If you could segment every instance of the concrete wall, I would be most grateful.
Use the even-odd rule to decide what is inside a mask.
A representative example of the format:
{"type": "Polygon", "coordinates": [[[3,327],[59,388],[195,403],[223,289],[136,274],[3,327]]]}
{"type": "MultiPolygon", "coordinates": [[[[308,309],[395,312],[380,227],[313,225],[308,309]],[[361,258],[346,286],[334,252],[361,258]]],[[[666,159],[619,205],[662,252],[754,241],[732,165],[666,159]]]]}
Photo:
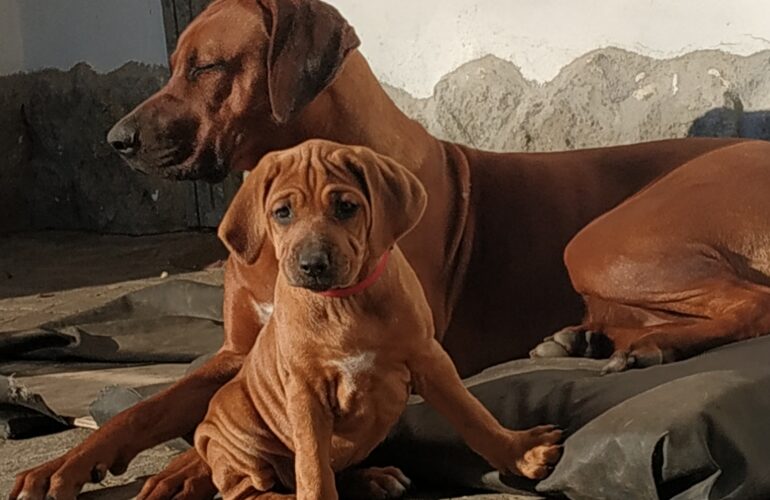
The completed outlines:
{"type": "MultiPolygon", "coordinates": [[[[558,150],[693,135],[770,137],[770,4],[765,0],[737,0],[727,5],[721,0],[522,0],[503,2],[496,0],[331,0],[355,26],[363,42],[362,50],[398,105],[439,137],[493,150],[558,150]]],[[[146,233],[181,229],[199,224],[201,211],[193,184],[166,182],[132,173],[104,143],[104,135],[114,121],[162,84],[167,72],[160,0],[0,0],[0,74],[25,73],[0,77],[0,211],[13,217],[0,218],[0,232],[34,228],[82,228],[110,232],[146,233]]]]}
{"type": "MultiPolygon", "coordinates": [[[[728,5],[722,0],[515,0],[369,0],[329,0],[352,22],[363,40],[363,50],[379,77],[385,82],[403,89],[418,97],[428,97],[440,78],[467,62],[490,54],[518,65],[525,78],[543,83],[552,79],[570,62],[595,49],[612,46],[657,58],[671,58],[700,49],[721,49],[735,54],[746,55],[770,48],[770,4],[765,0],[733,0],[728,5]]],[[[0,0],[0,74],[49,68],[67,69],[84,60],[99,72],[111,71],[129,60],[159,65],[167,63],[160,0],[0,0]]]]}
{"type": "Polygon", "coordinates": [[[0,77],[0,184],[0,232],[30,229],[85,229],[108,232],[143,233],[178,230],[197,225],[192,184],[167,182],[132,172],[111,150],[104,138],[111,125],[166,80],[166,68],[131,63],[111,73],[99,74],[83,63],[68,71],[51,70],[0,77]]]}

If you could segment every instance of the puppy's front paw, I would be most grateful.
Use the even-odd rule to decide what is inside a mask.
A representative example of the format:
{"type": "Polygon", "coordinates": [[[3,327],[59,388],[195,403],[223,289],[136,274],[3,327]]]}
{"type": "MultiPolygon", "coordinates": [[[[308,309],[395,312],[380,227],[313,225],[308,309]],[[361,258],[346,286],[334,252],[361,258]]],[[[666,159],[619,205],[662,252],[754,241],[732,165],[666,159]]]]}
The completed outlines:
{"type": "Polygon", "coordinates": [[[410,479],[399,469],[395,467],[373,467],[348,470],[341,474],[339,478],[339,487],[342,497],[354,499],[390,499],[401,498],[411,484],[410,479]]]}
{"type": "Polygon", "coordinates": [[[542,479],[548,476],[562,455],[562,431],[555,426],[545,425],[522,431],[507,431],[504,439],[507,458],[503,467],[497,466],[502,472],[511,473],[533,479],[542,479]]]}

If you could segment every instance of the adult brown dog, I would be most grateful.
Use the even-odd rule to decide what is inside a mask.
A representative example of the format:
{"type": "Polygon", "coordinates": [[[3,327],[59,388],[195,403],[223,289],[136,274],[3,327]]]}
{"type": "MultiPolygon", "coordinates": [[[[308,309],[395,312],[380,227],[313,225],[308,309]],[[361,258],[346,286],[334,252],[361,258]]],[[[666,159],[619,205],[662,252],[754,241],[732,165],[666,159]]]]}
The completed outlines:
{"type": "MultiPolygon", "coordinates": [[[[364,145],[389,156],[410,169],[425,186],[431,200],[422,221],[400,244],[421,281],[433,313],[437,335],[463,376],[503,361],[524,356],[548,333],[580,321],[584,303],[572,287],[561,257],[567,244],[578,231],[664,173],[717,149],[738,162],[742,156],[729,140],[675,140],[619,147],[544,154],[493,154],[437,140],[399,110],[387,96],[357,48],[359,42],[353,30],[334,9],[317,0],[217,0],[184,31],[172,60],[172,75],[167,85],[116,124],[108,138],[134,168],[169,178],[221,178],[228,170],[249,169],[268,151],[287,148],[311,138],[323,138],[342,143],[364,145]]],[[[108,469],[119,474],[137,453],[173,437],[190,434],[203,417],[212,394],[237,372],[264,322],[265,305],[270,305],[278,266],[268,246],[253,266],[226,272],[225,342],[220,352],[205,365],[165,391],[116,417],[68,454],[19,475],[11,496],[72,498],[85,482],[100,478],[108,469]]],[[[204,498],[213,492],[208,470],[193,450],[177,458],[165,471],[146,483],[144,498],[204,498]]]]}
{"type": "MultiPolygon", "coordinates": [[[[268,242],[276,251],[279,268],[274,297],[274,310],[237,375],[213,396],[207,415],[195,432],[195,447],[212,469],[214,482],[225,499],[257,498],[280,487],[296,490],[299,499],[331,500],[338,498],[334,475],[362,461],[383,439],[405,409],[411,386],[452,423],[468,444],[498,469],[536,479],[545,477],[560,455],[560,431],[549,425],[522,431],[507,431],[465,388],[450,358],[435,338],[431,311],[417,277],[396,243],[417,224],[427,205],[427,194],[417,178],[404,167],[367,149],[312,139],[295,148],[266,156],[235,197],[221,224],[219,234],[233,256],[231,267],[250,266],[268,242]]],[[[368,499],[402,495],[409,480],[396,468],[378,468],[360,472],[370,478],[369,489],[358,494],[368,499]]]]}

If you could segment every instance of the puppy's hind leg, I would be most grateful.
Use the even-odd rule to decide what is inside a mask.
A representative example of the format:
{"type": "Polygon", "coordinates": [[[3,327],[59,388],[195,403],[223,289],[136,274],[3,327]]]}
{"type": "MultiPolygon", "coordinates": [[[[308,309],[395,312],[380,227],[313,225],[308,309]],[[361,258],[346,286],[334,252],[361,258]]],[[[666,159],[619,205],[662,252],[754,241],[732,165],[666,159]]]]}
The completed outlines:
{"type": "Polygon", "coordinates": [[[260,460],[250,464],[247,472],[230,456],[221,455],[212,465],[214,480],[224,500],[241,500],[254,499],[267,500],[294,499],[295,495],[286,494],[270,491],[275,484],[275,473],[271,465],[260,460]]]}
{"type": "Polygon", "coordinates": [[[196,447],[211,469],[213,481],[224,500],[269,499],[292,498],[271,491],[278,483],[278,477],[273,465],[263,458],[244,452],[231,440],[229,435],[222,433],[219,428],[205,420],[199,427],[196,433],[196,447]]]}

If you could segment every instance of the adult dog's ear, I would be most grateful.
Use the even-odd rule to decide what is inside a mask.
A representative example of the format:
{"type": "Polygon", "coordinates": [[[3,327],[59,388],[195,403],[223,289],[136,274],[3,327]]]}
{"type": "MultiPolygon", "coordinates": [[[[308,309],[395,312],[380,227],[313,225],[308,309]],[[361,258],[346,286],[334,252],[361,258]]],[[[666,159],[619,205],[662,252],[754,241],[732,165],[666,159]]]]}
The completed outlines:
{"type": "Polygon", "coordinates": [[[274,180],[278,173],[278,164],[268,155],[260,163],[246,178],[233,199],[218,228],[218,236],[228,250],[233,255],[241,262],[247,265],[253,264],[257,261],[267,236],[267,224],[265,206],[267,195],[274,180]]]}
{"type": "Polygon", "coordinates": [[[363,183],[371,209],[371,223],[369,229],[369,243],[373,252],[380,254],[392,247],[396,242],[418,224],[427,206],[428,198],[427,192],[417,177],[404,166],[389,157],[378,154],[364,147],[355,147],[348,151],[342,150],[345,163],[363,183]]]}
{"type": "Polygon", "coordinates": [[[308,104],[333,81],[349,52],[358,47],[360,42],[354,30],[334,7],[318,0],[259,0],[260,4],[271,14],[271,33],[267,67],[269,96],[274,120],[282,124],[287,122],[308,104]]]}

